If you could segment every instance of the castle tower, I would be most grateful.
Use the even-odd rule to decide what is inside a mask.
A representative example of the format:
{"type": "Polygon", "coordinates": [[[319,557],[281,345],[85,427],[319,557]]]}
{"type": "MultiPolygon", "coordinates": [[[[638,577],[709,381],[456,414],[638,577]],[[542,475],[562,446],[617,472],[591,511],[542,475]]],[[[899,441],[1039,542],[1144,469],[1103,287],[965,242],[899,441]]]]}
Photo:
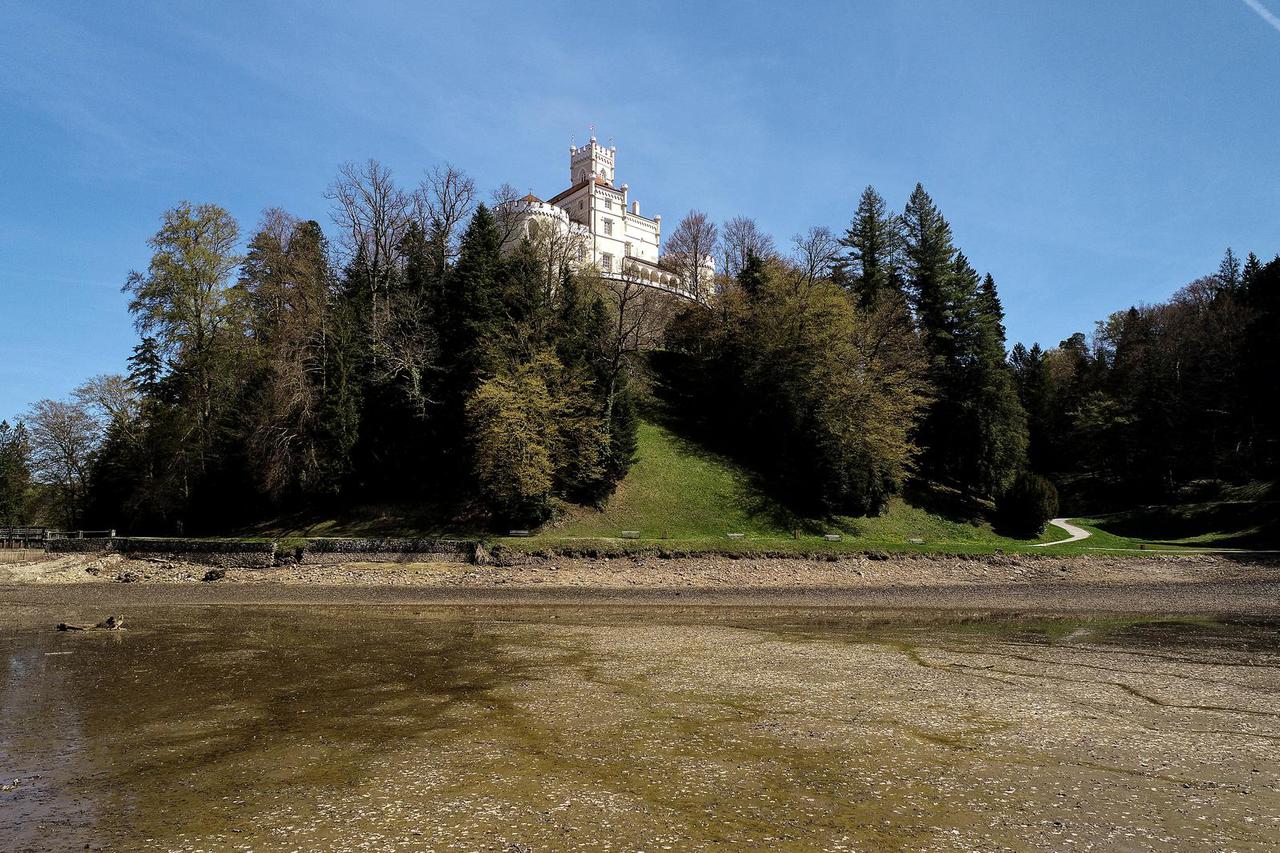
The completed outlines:
{"type": "Polygon", "coordinates": [[[614,182],[615,170],[616,146],[605,147],[599,144],[593,135],[585,146],[577,147],[570,146],[570,184],[575,185],[591,177],[601,178],[611,184],[614,182]]]}

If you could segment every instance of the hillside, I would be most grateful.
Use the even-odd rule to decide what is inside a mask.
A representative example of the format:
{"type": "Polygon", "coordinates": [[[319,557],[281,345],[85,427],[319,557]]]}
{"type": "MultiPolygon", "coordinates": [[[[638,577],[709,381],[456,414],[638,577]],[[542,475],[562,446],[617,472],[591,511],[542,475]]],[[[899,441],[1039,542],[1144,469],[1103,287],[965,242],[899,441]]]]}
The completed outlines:
{"type": "MultiPolygon", "coordinates": [[[[797,517],[761,491],[742,468],[657,424],[646,422],[640,426],[637,462],[602,511],[572,506],[564,518],[527,540],[531,544],[623,543],[622,531],[637,531],[641,541],[684,549],[737,548],[739,541],[728,534],[742,534],[742,547],[784,550],[811,549],[852,550],[856,549],[978,551],[1018,550],[1031,543],[998,536],[989,527],[951,521],[895,499],[884,515],[873,518],[838,517],[825,519],[797,517]],[[822,538],[825,533],[840,533],[842,541],[834,544],[822,538]]],[[[1047,533],[1044,542],[1064,537],[1060,530],[1047,533]]]]}

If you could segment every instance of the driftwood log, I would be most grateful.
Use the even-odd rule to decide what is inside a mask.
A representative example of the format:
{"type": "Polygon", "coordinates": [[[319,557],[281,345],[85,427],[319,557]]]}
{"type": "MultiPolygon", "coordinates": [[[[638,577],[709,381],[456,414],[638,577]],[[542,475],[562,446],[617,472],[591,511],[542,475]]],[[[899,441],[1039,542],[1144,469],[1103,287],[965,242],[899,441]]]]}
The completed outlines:
{"type": "Polygon", "coordinates": [[[100,622],[94,625],[77,625],[65,623],[60,623],[56,626],[58,631],[67,631],[90,630],[100,629],[103,630],[120,630],[123,628],[124,618],[122,615],[110,615],[100,622]]]}

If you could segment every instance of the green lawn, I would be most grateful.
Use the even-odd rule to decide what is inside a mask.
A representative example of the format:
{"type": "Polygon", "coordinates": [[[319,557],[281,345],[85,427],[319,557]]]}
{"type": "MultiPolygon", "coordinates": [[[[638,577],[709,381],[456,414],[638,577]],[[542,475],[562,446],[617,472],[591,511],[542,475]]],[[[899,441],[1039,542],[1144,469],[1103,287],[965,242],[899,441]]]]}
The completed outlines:
{"type": "MultiPolygon", "coordinates": [[[[640,424],[637,461],[603,511],[572,506],[565,517],[529,538],[503,538],[503,543],[523,548],[576,547],[622,551],[639,547],[663,547],[675,550],[816,552],[878,550],[969,553],[1032,550],[1032,543],[1067,538],[1065,533],[1053,527],[1037,540],[1015,540],[996,534],[990,527],[949,520],[895,498],[884,515],[872,518],[798,518],[755,487],[748,473],[732,462],[651,422],[640,424]],[[824,533],[839,533],[843,539],[837,543],[824,540],[824,533]],[[623,538],[623,531],[638,531],[640,539],[623,538]],[[728,534],[744,534],[740,540],[728,534]]],[[[1137,543],[1110,535],[1105,541],[1118,547],[1137,547],[1137,543]]],[[[1079,543],[1073,543],[1055,550],[1079,551],[1079,543]]]]}

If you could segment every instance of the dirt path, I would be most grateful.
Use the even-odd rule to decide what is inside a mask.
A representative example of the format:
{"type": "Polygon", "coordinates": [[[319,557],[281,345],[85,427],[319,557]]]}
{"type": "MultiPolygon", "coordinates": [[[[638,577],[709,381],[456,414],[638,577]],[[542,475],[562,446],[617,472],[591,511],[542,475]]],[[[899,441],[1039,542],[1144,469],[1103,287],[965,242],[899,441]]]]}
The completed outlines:
{"type": "Polygon", "coordinates": [[[1064,518],[1054,518],[1048,523],[1065,531],[1069,534],[1069,538],[1046,543],[1037,543],[1031,547],[1044,547],[1078,541],[1088,538],[1093,534],[1085,529],[1070,523],[1068,519],[1064,518]]]}

